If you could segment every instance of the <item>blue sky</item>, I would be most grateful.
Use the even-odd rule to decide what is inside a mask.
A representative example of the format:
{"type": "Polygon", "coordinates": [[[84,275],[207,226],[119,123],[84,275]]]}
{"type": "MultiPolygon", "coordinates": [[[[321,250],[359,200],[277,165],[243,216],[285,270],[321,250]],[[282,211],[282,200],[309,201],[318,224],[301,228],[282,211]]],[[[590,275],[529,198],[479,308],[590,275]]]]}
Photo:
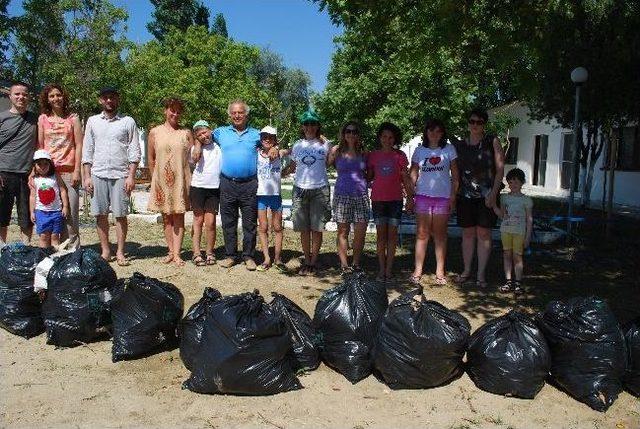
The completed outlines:
{"type": "MultiPolygon", "coordinates": [[[[280,54],[288,66],[301,68],[309,73],[312,79],[312,87],[316,92],[324,89],[334,47],[333,38],[341,33],[341,29],[332,24],[327,13],[318,11],[317,5],[307,0],[204,0],[203,2],[211,11],[211,22],[217,13],[224,13],[229,34],[233,39],[268,48],[280,54]]],[[[149,0],[112,0],[113,3],[127,10],[129,14],[128,29],[128,37],[135,42],[142,43],[152,38],[145,26],[150,21],[153,8],[149,0]]],[[[10,0],[9,12],[12,16],[21,13],[22,0],[10,0]]]]}

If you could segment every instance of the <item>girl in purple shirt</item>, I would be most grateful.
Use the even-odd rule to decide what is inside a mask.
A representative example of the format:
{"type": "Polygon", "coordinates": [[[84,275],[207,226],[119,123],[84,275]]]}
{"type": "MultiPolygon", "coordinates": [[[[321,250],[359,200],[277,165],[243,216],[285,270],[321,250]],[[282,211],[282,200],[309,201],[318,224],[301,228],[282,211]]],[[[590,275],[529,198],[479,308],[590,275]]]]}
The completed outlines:
{"type": "Polygon", "coordinates": [[[328,160],[328,165],[335,165],[338,175],[334,191],[333,202],[334,218],[338,226],[338,254],[343,274],[350,271],[347,254],[348,246],[348,237],[351,223],[354,223],[353,256],[352,271],[360,271],[360,259],[362,254],[367,225],[369,220],[369,199],[367,190],[366,171],[367,160],[359,137],[360,133],[358,124],[354,122],[348,122],[342,128],[340,135],[340,144],[332,148],[328,160]]]}

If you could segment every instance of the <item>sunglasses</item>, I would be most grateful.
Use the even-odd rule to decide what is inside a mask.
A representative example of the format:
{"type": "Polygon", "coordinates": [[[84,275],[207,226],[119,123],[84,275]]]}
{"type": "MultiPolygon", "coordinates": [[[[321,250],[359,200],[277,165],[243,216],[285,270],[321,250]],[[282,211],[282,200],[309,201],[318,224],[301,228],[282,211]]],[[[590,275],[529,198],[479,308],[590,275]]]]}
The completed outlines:
{"type": "Polygon", "coordinates": [[[319,123],[317,122],[303,122],[302,125],[305,126],[319,126],[319,123]]]}
{"type": "Polygon", "coordinates": [[[479,120],[469,119],[468,122],[471,125],[483,125],[486,123],[482,120],[479,120]]]}
{"type": "Polygon", "coordinates": [[[347,134],[359,135],[359,131],[357,129],[353,128],[346,128],[344,131],[345,136],[347,134]]]}

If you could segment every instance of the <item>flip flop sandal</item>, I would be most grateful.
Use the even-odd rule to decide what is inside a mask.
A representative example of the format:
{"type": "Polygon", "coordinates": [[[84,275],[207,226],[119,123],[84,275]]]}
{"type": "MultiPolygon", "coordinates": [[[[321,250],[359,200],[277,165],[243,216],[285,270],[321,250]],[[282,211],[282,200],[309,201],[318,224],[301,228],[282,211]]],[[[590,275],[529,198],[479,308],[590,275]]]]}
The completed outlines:
{"type": "Polygon", "coordinates": [[[200,266],[204,266],[207,264],[205,260],[203,259],[201,255],[197,254],[199,255],[195,255],[192,257],[192,261],[194,265],[200,267],[200,266]]]}
{"type": "Polygon", "coordinates": [[[117,261],[116,259],[116,264],[121,267],[125,267],[130,266],[130,262],[126,259],[118,259],[117,261]]]}
{"type": "Polygon", "coordinates": [[[468,283],[471,281],[471,275],[465,275],[457,274],[454,279],[454,281],[455,283],[460,285],[468,283]]]}
{"type": "Polygon", "coordinates": [[[448,279],[445,277],[437,277],[436,275],[434,283],[437,285],[441,285],[443,286],[448,284],[448,279]]]}
{"type": "Polygon", "coordinates": [[[518,295],[523,293],[524,291],[522,285],[520,281],[514,281],[513,284],[513,292],[518,295]]]}
{"type": "Polygon", "coordinates": [[[264,264],[260,264],[256,269],[256,271],[262,272],[266,272],[271,266],[271,264],[262,263],[264,264]]]}
{"type": "Polygon", "coordinates": [[[216,259],[214,254],[206,254],[206,259],[205,261],[206,265],[212,265],[216,264],[216,259]]]}
{"type": "Polygon", "coordinates": [[[513,290],[512,286],[512,282],[509,280],[507,280],[504,285],[502,285],[499,289],[500,292],[507,293],[511,292],[513,290]]]}
{"type": "Polygon", "coordinates": [[[415,276],[411,275],[409,278],[409,282],[414,285],[419,286],[421,285],[421,276],[415,276]]]}
{"type": "Polygon", "coordinates": [[[285,273],[289,271],[284,263],[277,263],[273,265],[276,270],[281,273],[285,273]]]}

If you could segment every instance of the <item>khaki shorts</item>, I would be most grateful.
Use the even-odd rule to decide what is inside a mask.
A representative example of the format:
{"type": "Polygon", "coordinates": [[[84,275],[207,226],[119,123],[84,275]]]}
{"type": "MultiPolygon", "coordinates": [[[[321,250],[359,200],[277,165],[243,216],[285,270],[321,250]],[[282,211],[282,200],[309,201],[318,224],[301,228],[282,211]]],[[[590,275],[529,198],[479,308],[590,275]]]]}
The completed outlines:
{"type": "Polygon", "coordinates": [[[292,211],[291,215],[294,231],[310,230],[317,231],[323,231],[325,225],[331,218],[330,191],[329,185],[315,189],[304,189],[294,186],[292,196],[292,211]]]}
{"type": "Polygon", "coordinates": [[[93,186],[94,190],[91,202],[91,213],[93,216],[108,215],[110,210],[115,218],[126,217],[129,211],[129,196],[125,189],[125,178],[115,179],[108,179],[102,178],[92,175],[93,186]]]}
{"type": "Polygon", "coordinates": [[[523,255],[524,249],[524,235],[511,233],[501,232],[501,238],[503,249],[503,251],[511,251],[515,254],[519,255],[523,255]]]}

